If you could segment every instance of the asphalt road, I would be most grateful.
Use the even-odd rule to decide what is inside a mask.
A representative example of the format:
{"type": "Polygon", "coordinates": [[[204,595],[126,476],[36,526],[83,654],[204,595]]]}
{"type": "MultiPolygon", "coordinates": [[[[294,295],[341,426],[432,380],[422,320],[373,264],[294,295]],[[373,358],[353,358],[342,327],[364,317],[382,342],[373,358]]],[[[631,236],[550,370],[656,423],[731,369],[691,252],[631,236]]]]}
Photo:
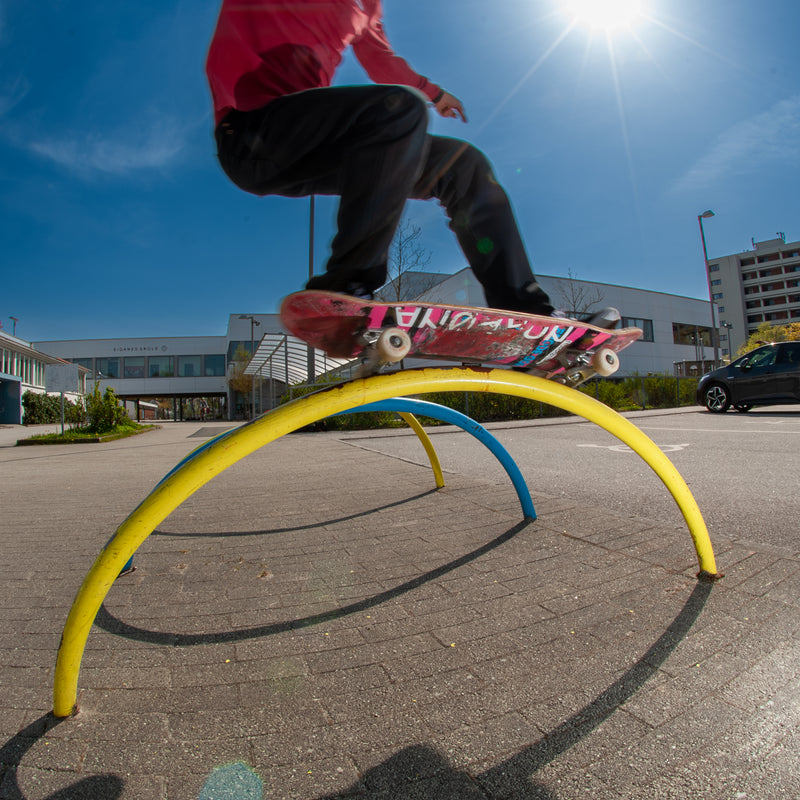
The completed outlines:
{"type": "MultiPolygon", "coordinates": [[[[712,536],[717,532],[745,542],[781,548],[794,554],[800,553],[800,407],[794,406],[755,409],[748,413],[712,414],[699,408],[665,415],[651,411],[632,419],[668,456],[689,485],[712,536]]],[[[488,426],[517,462],[529,485],[535,505],[537,493],[549,496],[563,496],[586,504],[587,514],[597,507],[641,517],[683,524],[679,510],[665,486],[640,457],[607,432],[593,424],[575,418],[554,424],[550,421],[521,426],[488,426]]],[[[454,428],[445,432],[429,429],[444,471],[476,476],[508,486],[509,478],[490,452],[472,437],[454,428]]],[[[341,436],[352,444],[421,464],[429,463],[416,437],[373,433],[341,436]]]]}

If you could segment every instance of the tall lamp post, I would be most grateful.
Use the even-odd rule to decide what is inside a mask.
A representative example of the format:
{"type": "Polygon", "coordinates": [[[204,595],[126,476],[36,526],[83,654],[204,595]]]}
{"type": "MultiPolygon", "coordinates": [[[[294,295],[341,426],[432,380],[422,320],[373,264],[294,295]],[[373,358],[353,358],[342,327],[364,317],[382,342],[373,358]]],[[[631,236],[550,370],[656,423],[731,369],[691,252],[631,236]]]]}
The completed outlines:
{"type": "MultiPolygon", "coordinates": [[[[260,322],[255,319],[253,315],[240,315],[238,319],[249,319],[251,324],[251,349],[250,353],[252,361],[254,355],[254,326],[260,326],[260,322]]],[[[255,418],[255,374],[251,372],[251,419],[255,418]]]]}
{"type": "Polygon", "coordinates": [[[728,352],[728,361],[732,360],[733,355],[731,337],[731,331],[733,327],[732,323],[726,322],[722,322],[720,327],[725,327],[727,332],[728,352]]]}
{"type": "MultiPolygon", "coordinates": [[[[309,208],[309,240],[308,263],[308,275],[310,281],[314,275],[314,243],[315,221],[315,195],[311,193],[309,208]]],[[[312,346],[308,344],[307,351],[307,379],[310,384],[314,383],[316,374],[315,361],[315,352],[312,346]]]]}
{"type": "Polygon", "coordinates": [[[713,217],[715,213],[711,210],[707,210],[698,215],[698,221],[700,229],[704,256],[704,262],[709,294],[711,317],[711,334],[714,356],[714,367],[716,368],[719,364],[719,349],[714,307],[714,301],[708,259],[706,243],[703,225],[703,219],[713,217]]]}

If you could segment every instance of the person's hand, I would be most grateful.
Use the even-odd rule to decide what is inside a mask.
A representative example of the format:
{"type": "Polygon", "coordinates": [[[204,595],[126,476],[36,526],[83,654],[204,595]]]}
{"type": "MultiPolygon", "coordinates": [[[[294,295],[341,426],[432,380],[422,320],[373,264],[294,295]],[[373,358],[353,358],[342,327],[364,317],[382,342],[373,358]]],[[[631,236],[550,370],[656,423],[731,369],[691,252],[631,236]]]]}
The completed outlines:
{"type": "Polygon", "coordinates": [[[467,120],[462,104],[457,98],[445,91],[442,96],[435,105],[436,110],[442,117],[449,118],[460,118],[463,122],[467,122],[467,120]]]}

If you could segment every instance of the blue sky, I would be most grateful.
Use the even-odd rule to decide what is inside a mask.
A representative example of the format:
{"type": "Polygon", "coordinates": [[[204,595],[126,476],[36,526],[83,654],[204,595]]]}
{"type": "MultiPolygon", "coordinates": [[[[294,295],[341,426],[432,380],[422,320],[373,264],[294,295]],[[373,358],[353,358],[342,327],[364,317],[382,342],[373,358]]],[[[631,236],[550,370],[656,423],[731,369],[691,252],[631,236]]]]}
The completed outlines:
{"type": "MultiPolygon", "coordinates": [[[[710,207],[717,215],[705,223],[710,256],[736,252],[784,231],[788,241],[800,240],[800,60],[797,43],[800,7],[796,0],[643,0],[644,12],[632,25],[608,32],[574,19],[565,0],[384,0],[386,29],[396,50],[418,70],[463,100],[470,123],[432,118],[432,132],[467,138],[487,153],[513,202],[535,271],[707,298],[697,214],[710,207]]],[[[229,313],[272,313],[284,295],[304,284],[308,261],[308,200],[251,197],[228,182],[215,161],[210,103],[202,65],[218,11],[217,0],[116,0],[112,3],[0,0],[0,233],[2,268],[0,320],[8,333],[17,316],[17,335],[29,340],[223,334],[229,313]]],[[[437,203],[413,202],[406,213],[423,231],[433,271],[454,272],[466,265],[437,203]]],[[[318,199],[315,263],[320,271],[333,230],[334,200],[318,199]]],[[[336,82],[367,82],[355,59],[347,57],[336,82]]]]}

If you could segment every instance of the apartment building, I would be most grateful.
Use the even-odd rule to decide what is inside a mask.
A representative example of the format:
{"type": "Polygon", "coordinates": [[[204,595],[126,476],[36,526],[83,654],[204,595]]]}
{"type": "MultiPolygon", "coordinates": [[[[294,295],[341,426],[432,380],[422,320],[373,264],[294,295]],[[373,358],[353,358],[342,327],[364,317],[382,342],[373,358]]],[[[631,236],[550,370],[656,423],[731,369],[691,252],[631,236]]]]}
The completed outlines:
{"type": "Polygon", "coordinates": [[[775,326],[800,321],[800,242],[786,243],[784,233],[779,238],[758,242],[753,241],[753,249],[736,254],[710,259],[708,265],[712,296],[719,312],[720,352],[723,357],[733,353],[764,321],[775,326]]]}

